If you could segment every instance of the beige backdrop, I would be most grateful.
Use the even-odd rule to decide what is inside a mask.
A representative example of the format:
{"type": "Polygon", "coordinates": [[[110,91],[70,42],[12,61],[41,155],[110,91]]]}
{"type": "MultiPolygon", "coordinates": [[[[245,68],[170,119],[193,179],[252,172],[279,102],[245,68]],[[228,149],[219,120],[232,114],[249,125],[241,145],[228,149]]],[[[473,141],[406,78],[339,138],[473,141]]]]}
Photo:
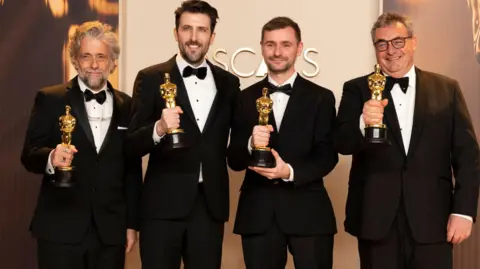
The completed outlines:
{"type": "MultiPolygon", "coordinates": [[[[218,9],[220,18],[216,31],[217,35],[215,44],[211,47],[208,57],[213,60],[213,52],[223,48],[227,53],[218,54],[218,58],[230,66],[230,60],[235,51],[241,48],[251,48],[255,53],[240,53],[236,59],[235,66],[238,71],[244,73],[255,71],[262,61],[259,44],[261,26],[274,16],[288,16],[298,22],[302,30],[302,36],[306,48],[314,48],[319,53],[308,53],[309,57],[318,64],[320,71],[318,75],[309,79],[332,90],[335,94],[338,106],[344,81],[368,73],[373,69],[374,55],[369,35],[371,25],[377,16],[379,8],[378,0],[346,0],[342,1],[320,0],[208,0],[218,9]]],[[[165,61],[177,52],[177,45],[173,38],[174,18],[173,12],[181,4],[180,0],[124,0],[122,4],[120,14],[120,34],[122,41],[122,56],[120,66],[120,89],[128,93],[132,92],[134,79],[139,70],[150,65],[165,61]]],[[[339,233],[335,237],[334,269],[358,269],[358,256],[356,250],[356,240],[344,232],[343,226],[350,157],[342,157],[336,168],[325,180],[326,185],[335,209],[339,233]]],[[[231,208],[230,221],[226,224],[222,269],[244,269],[240,237],[231,233],[238,199],[238,192],[244,173],[231,172],[231,208]]],[[[127,257],[127,269],[140,269],[138,245],[136,251],[127,257]]],[[[316,69],[300,56],[297,67],[298,71],[312,72],[316,69]]],[[[241,79],[242,89],[261,79],[255,75],[241,79]]],[[[290,258],[288,268],[293,268],[290,258]]]]}

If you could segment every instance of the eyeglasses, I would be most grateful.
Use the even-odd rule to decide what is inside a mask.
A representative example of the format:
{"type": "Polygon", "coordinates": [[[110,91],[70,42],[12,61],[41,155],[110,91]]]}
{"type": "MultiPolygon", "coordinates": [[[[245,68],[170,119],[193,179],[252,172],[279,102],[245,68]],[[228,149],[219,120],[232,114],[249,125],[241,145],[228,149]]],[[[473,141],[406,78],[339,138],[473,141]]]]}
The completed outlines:
{"type": "Polygon", "coordinates": [[[94,56],[95,55],[87,54],[83,54],[79,56],[79,58],[82,63],[86,63],[90,64],[94,62],[92,61],[95,59],[97,63],[102,63],[108,61],[108,56],[103,54],[98,54],[94,56]]]}
{"type": "Polygon", "coordinates": [[[409,39],[413,37],[409,36],[407,37],[399,37],[389,40],[379,40],[375,42],[374,43],[375,48],[378,52],[382,52],[387,50],[388,48],[389,42],[394,48],[399,49],[400,49],[404,47],[406,43],[406,39],[409,39]]]}

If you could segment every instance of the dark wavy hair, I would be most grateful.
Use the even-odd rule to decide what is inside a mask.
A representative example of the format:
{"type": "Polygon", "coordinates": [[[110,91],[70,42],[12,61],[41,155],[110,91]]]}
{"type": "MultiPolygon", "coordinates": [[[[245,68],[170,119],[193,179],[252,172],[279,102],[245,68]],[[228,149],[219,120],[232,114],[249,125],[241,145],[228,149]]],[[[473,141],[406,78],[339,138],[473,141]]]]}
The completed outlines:
{"type": "Polygon", "coordinates": [[[198,0],[187,0],[189,1],[184,1],[180,7],[176,9],[175,14],[175,21],[176,29],[178,30],[181,15],[185,12],[194,13],[200,13],[209,16],[210,20],[210,24],[211,32],[213,33],[216,25],[219,18],[217,10],[208,3],[204,1],[198,0]]]}

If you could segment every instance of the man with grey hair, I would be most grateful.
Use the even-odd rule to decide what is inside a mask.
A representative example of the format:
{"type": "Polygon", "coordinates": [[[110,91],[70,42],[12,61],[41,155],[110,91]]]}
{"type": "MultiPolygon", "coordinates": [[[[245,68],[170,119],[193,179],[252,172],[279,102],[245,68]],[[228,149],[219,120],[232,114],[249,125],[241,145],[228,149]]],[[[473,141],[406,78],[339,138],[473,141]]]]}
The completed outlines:
{"type": "Polygon", "coordinates": [[[369,88],[368,75],[353,79],[344,84],[335,133],[335,143],[339,153],[353,156],[350,175],[345,224],[346,231],[358,238],[358,245],[362,269],[452,269],[452,245],[460,243],[469,237],[476,214],[479,188],[479,150],[469,113],[458,82],[445,76],[422,70],[414,65],[414,54],[417,42],[411,21],[407,17],[393,13],[384,13],[374,24],[371,34],[378,64],[386,78],[382,101],[372,100],[369,88]],[[365,138],[365,125],[386,124],[389,142],[383,146],[369,143],[365,138]]]}
{"type": "Polygon", "coordinates": [[[97,21],[83,23],[77,28],[69,43],[70,58],[79,75],[65,84],[43,88],[37,94],[30,118],[21,159],[22,163],[28,171],[43,175],[38,201],[31,225],[31,232],[38,242],[38,261],[39,269],[79,269],[92,268],[113,269],[124,268],[125,254],[131,250],[136,240],[138,191],[141,185],[141,158],[128,158],[124,151],[124,139],[129,120],[131,97],[113,88],[108,81],[108,75],[114,71],[120,50],[117,37],[110,26],[97,21]],[[59,118],[69,110],[66,106],[71,108],[70,114],[75,118],[76,125],[71,134],[71,145],[62,143],[62,133],[59,126],[59,118]],[[72,174],[74,185],[67,187],[58,184],[57,176],[64,167],[74,167],[72,174]]]}

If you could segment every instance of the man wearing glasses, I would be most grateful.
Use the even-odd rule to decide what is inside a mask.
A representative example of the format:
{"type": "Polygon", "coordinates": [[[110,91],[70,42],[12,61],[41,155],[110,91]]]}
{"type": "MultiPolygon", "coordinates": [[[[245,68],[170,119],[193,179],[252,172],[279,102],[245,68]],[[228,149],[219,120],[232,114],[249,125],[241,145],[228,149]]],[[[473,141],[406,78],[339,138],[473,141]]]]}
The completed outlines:
{"type": "Polygon", "coordinates": [[[458,244],[469,237],[476,214],[479,182],[479,149],[466,105],[457,81],[443,76],[422,70],[414,66],[414,54],[417,42],[411,21],[400,14],[387,13],[380,16],[374,24],[371,33],[378,63],[387,79],[382,101],[372,100],[368,84],[368,75],[351,80],[344,84],[335,133],[335,143],[339,153],[353,156],[349,184],[345,225],[346,231],[358,238],[358,245],[362,269],[432,269],[452,269],[452,244],[458,244]],[[384,146],[369,144],[364,138],[364,125],[377,124],[384,122],[388,130],[388,143],[384,146]],[[455,186],[451,176],[455,176],[455,186]]]}

